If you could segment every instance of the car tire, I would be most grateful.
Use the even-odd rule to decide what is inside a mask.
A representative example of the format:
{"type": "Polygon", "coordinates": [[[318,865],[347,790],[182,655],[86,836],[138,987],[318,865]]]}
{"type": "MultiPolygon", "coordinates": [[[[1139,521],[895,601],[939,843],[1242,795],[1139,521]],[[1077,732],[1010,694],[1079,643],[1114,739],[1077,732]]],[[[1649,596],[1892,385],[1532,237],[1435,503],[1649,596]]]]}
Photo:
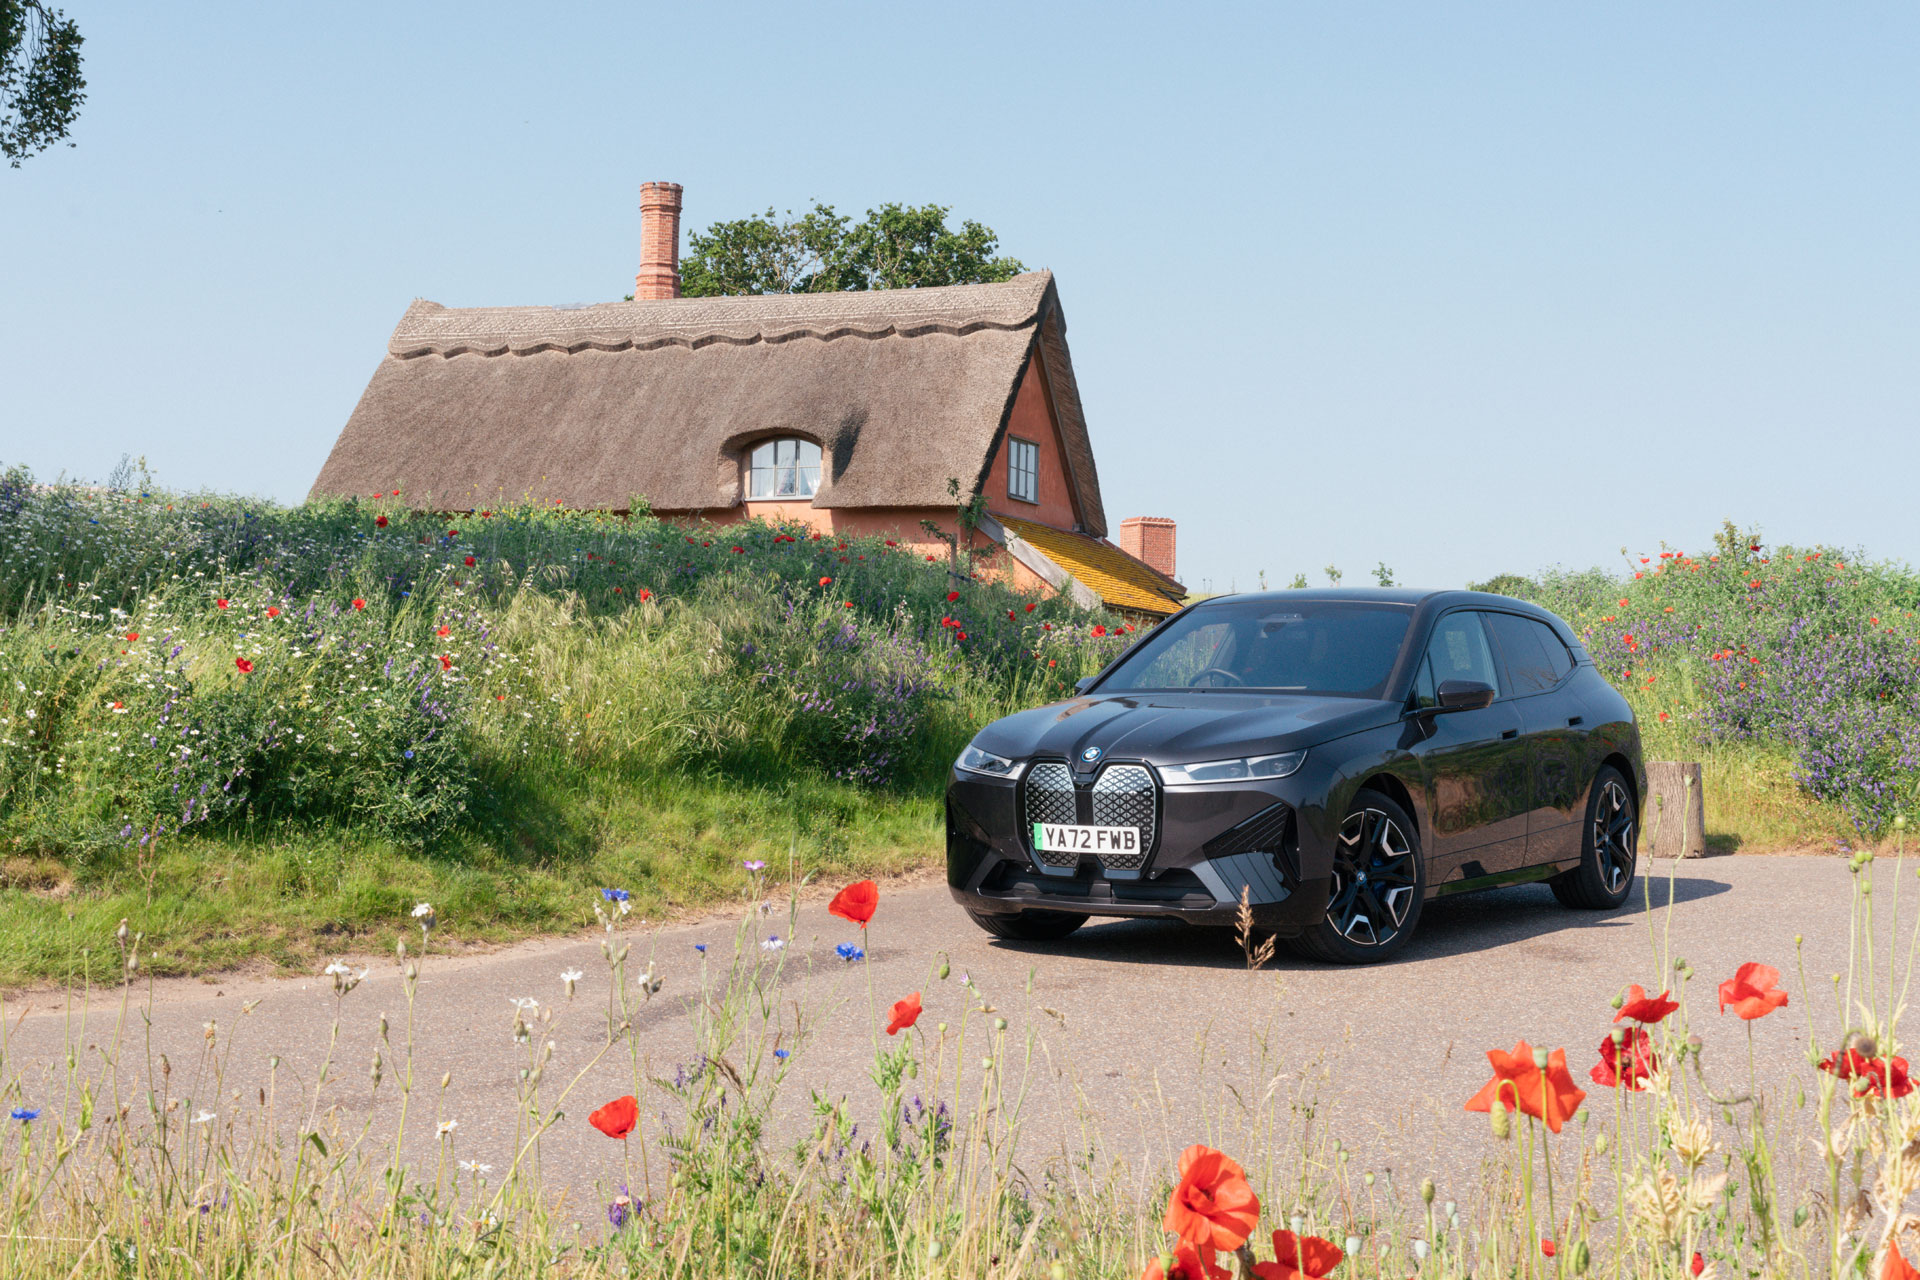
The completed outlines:
{"type": "Polygon", "coordinates": [[[994,913],[969,910],[967,914],[980,928],[992,936],[1012,941],[1055,941],[1069,936],[1086,923],[1087,917],[1076,913],[1044,910],[1026,910],[1013,913],[994,913]]]}
{"type": "Polygon", "coordinates": [[[1581,864],[1549,881],[1556,898],[1568,908],[1587,910],[1610,910],[1621,906],[1630,892],[1637,863],[1637,814],[1626,778],[1613,766],[1603,766],[1596,774],[1584,816],[1581,864]]]}
{"type": "Polygon", "coordinates": [[[1328,963],[1367,964],[1389,960],[1405,946],[1417,926],[1425,896],[1425,869],[1416,824],[1401,806],[1382,793],[1363,789],[1355,795],[1337,839],[1327,915],[1290,942],[1293,949],[1304,957],[1328,963]]]}

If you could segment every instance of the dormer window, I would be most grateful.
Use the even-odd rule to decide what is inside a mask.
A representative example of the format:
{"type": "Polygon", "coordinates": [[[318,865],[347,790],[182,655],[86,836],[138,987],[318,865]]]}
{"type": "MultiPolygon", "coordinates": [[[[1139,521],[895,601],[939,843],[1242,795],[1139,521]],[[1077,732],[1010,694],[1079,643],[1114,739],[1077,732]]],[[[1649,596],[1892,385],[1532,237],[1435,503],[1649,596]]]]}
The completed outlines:
{"type": "Polygon", "coordinates": [[[763,442],[752,449],[749,456],[748,500],[774,500],[812,497],[818,488],[822,452],[819,445],[798,438],[782,438],[763,442]]]}

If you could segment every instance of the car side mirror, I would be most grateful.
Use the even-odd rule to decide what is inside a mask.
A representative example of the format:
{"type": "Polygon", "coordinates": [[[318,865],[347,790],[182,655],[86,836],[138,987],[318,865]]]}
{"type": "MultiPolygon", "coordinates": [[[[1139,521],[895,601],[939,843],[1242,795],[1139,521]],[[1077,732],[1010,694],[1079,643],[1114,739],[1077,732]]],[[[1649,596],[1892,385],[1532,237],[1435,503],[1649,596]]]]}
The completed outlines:
{"type": "Polygon", "coordinates": [[[1085,693],[1094,683],[1097,678],[1096,676],[1090,676],[1079,679],[1075,683],[1075,687],[1076,693],[1085,693]]]}
{"type": "Polygon", "coordinates": [[[1495,688],[1483,682],[1464,680],[1447,680],[1440,683],[1437,690],[1437,711],[1450,712],[1482,709],[1490,706],[1496,695],[1495,688]]]}

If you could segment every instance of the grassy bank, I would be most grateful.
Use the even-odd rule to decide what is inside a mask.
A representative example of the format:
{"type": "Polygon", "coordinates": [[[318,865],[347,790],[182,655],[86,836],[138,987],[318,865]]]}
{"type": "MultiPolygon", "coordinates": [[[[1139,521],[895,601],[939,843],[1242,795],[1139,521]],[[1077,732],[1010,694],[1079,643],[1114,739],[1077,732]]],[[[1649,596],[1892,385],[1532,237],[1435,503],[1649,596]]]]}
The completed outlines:
{"type": "Polygon", "coordinates": [[[18,892],[0,893],[0,983],[63,971],[64,917],[149,919],[162,966],[184,971],[259,957],[290,965],[351,945],[389,945],[394,906],[419,899],[459,904],[466,939],[580,927],[584,889],[621,882],[644,913],[724,899],[745,884],[744,861],[759,859],[816,872],[879,873],[930,863],[940,852],[937,799],[946,764],[981,722],[1062,693],[1119,649],[1126,624],[1058,600],[1031,600],[880,539],[837,541],[763,523],[691,531],[649,519],[522,509],[444,519],[410,513],[400,498],[289,508],[229,498],[135,490],[31,489],[17,478],[0,492],[0,879],[18,892]]]}

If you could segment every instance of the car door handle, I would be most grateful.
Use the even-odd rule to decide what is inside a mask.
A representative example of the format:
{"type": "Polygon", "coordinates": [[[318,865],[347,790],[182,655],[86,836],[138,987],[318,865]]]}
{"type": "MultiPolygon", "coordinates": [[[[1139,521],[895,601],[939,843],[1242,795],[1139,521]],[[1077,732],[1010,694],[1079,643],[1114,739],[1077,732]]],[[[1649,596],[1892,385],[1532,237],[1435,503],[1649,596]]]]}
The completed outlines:
{"type": "Polygon", "coordinates": [[[1576,715],[1569,718],[1567,722],[1569,727],[1574,727],[1581,726],[1584,722],[1584,717],[1576,715]]]}
{"type": "Polygon", "coordinates": [[[1519,729],[1506,729],[1501,736],[1502,740],[1512,740],[1519,736],[1519,729]]]}

